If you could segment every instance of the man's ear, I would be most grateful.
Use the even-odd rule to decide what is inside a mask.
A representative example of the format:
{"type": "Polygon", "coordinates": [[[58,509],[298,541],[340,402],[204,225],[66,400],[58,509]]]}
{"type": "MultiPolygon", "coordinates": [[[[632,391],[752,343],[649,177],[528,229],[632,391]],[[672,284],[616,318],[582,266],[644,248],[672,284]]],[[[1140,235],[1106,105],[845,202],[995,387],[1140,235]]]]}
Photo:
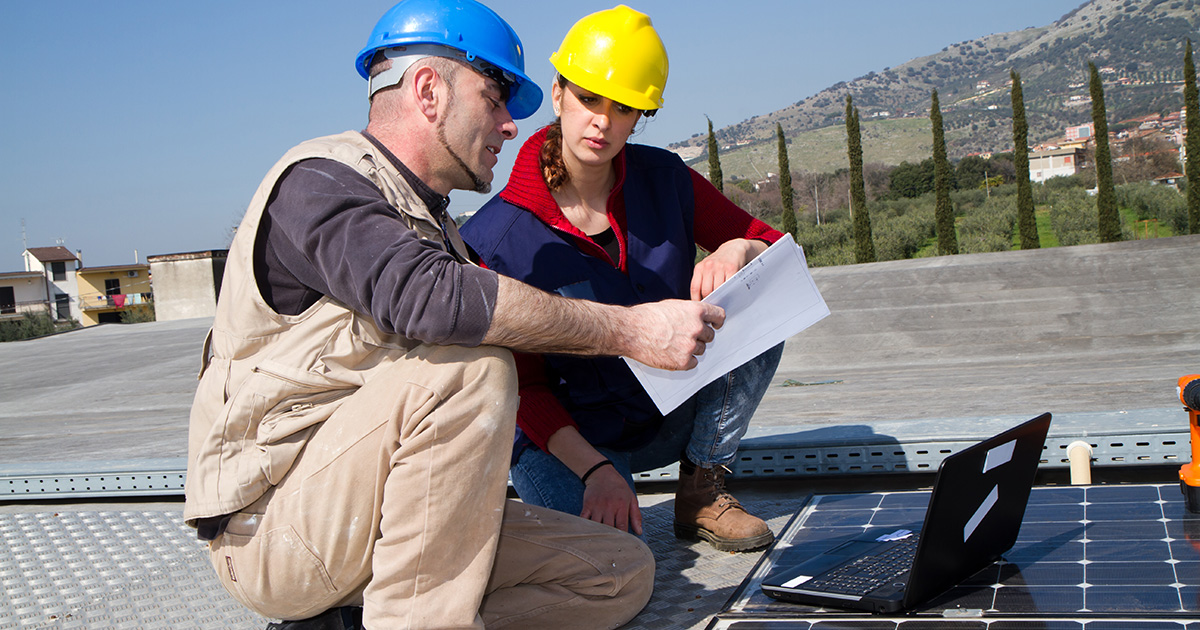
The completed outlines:
{"type": "Polygon", "coordinates": [[[412,73],[410,87],[413,91],[416,108],[431,122],[437,119],[438,113],[438,107],[445,84],[434,68],[427,66],[422,66],[415,69],[412,73]]]}

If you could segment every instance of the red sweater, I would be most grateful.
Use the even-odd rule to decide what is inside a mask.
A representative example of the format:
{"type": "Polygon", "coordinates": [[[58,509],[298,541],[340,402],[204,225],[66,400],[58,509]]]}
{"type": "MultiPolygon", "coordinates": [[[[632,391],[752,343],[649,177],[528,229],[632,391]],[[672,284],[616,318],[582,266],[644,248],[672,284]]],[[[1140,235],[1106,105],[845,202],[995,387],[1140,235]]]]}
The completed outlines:
{"type": "MultiPolygon", "coordinates": [[[[574,236],[577,247],[603,260],[612,261],[603,248],[568,221],[553,198],[541,173],[538,157],[548,129],[544,128],[533,135],[520,150],[506,188],[499,194],[502,199],[527,210],[552,228],[574,236]]],[[[694,194],[694,235],[697,246],[711,252],[727,241],[738,238],[757,239],[772,243],[783,237],[781,233],[750,215],[727,199],[705,178],[694,170],[690,170],[694,194]]],[[[550,390],[542,356],[537,354],[514,353],[518,370],[520,401],[517,420],[519,426],[535,445],[545,451],[548,439],[561,428],[576,425],[568,412],[550,390]]],[[[626,167],[624,149],[614,159],[617,180],[607,200],[607,214],[620,247],[620,259],[614,265],[623,271],[627,269],[626,251],[625,204],[622,192],[626,167]]]]}

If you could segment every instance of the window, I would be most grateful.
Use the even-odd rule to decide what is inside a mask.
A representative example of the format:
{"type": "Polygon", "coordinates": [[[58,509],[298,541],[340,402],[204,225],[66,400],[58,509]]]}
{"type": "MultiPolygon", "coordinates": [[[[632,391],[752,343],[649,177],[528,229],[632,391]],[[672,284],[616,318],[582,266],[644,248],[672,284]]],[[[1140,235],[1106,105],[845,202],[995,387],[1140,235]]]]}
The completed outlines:
{"type": "Polygon", "coordinates": [[[70,307],[70,299],[69,295],[63,294],[58,294],[55,296],[56,314],[56,319],[63,320],[67,320],[71,318],[70,307]]]}
{"type": "Polygon", "coordinates": [[[66,280],[66,266],[65,262],[60,261],[51,263],[52,276],[54,281],[62,281],[66,280]]]}
{"type": "Polygon", "coordinates": [[[121,294],[120,279],[105,279],[105,294],[109,296],[121,294]]]}
{"type": "Polygon", "coordinates": [[[0,314],[13,314],[16,312],[15,307],[15,295],[13,287],[0,287],[0,314]]]}

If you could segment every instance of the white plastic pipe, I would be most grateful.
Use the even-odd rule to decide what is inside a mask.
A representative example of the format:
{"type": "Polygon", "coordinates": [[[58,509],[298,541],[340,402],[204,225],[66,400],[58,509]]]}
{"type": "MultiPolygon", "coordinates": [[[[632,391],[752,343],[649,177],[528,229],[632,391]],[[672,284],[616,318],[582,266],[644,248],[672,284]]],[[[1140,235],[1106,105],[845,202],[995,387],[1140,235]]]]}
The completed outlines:
{"type": "Polygon", "coordinates": [[[1076,440],[1068,445],[1067,450],[1070,466],[1070,477],[1072,485],[1091,485],[1091,468],[1092,448],[1089,443],[1081,440],[1076,440]]]}

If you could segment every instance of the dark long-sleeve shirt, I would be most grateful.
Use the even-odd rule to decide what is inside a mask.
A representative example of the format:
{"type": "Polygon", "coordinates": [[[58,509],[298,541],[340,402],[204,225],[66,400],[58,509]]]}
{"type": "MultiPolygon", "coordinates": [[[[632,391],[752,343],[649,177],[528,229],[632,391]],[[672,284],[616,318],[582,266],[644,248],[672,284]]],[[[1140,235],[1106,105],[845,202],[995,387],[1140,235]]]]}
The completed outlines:
{"type": "MultiPolygon", "coordinates": [[[[280,314],[298,315],[325,295],[372,319],[382,331],[436,344],[479,345],[490,326],[499,281],[494,272],[461,262],[433,241],[422,239],[401,218],[376,187],[351,167],[332,160],[316,159],[298,162],[281,180],[264,214],[254,255],[259,288],[266,302],[280,314]]],[[[431,190],[389,153],[389,157],[435,216],[448,223],[445,213],[446,198],[431,190]]]]}

